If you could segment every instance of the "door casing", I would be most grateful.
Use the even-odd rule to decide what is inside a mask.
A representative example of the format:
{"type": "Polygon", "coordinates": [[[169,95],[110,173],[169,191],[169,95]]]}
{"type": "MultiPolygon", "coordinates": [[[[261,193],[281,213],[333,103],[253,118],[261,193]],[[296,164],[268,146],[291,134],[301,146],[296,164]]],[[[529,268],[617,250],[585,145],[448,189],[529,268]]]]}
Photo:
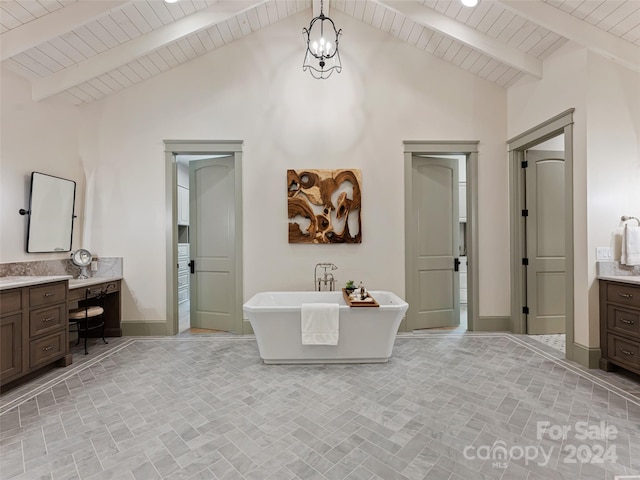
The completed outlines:
{"type": "Polygon", "coordinates": [[[177,247],[178,239],[177,216],[177,168],[176,155],[232,155],[234,163],[235,209],[234,221],[235,225],[235,307],[236,317],[234,323],[234,331],[238,333],[246,333],[242,315],[243,292],[242,263],[242,140],[221,141],[205,140],[164,140],[165,148],[166,228],[166,260],[167,272],[166,295],[166,310],[167,314],[166,335],[176,335],[179,330],[179,322],[177,288],[177,247]]]}
{"type": "Polygon", "coordinates": [[[566,358],[572,360],[574,356],[574,254],[573,245],[574,241],[573,224],[573,114],[575,109],[571,108],[507,141],[509,151],[510,215],[510,228],[511,246],[510,250],[511,278],[511,306],[510,329],[511,333],[526,334],[526,317],[522,310],[526,296],[526,273],[522,265],[522,260],[526,255],[524,248],[525,229],[521,211],[524,200],[524,179],[521,164],[525,156],[525,151],[541,143],[564,133],[565,177],[565,224],[566,312],[565,328],[566,336],[566,358]]]}
{"type": "MultiPolygon", "coordinates": [[[[417,154],[426,155],[466,155],[467,201],[467,251],[468,271],[467,275],[468,303],[467,309],[468,319],[468,330],[473,332],[474,324],[478,324],[478,262],[477,258],[478,246],[478,228],[477,224],[478,212],[477,207],[478,189],[478,141],[404,141],[405,207],[405,296],[407,296],[410,289],[411,279],[411,264],[416,247],[409,232],[411,219],[413,156],[417,154]]],[[[407,331],[407,321],[405,317],[400,326],[399,331],[407,331]]],[[[413,300],[407,297],[408,302],[413,300]]]]}

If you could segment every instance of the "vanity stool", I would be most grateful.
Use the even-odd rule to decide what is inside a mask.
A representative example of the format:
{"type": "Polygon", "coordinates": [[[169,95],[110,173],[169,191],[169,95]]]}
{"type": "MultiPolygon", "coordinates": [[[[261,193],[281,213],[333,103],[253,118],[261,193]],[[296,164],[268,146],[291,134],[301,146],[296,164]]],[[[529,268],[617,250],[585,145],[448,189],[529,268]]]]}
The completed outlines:
{"type": "Polygon", "coordinates": [[[90,330],[101,329],[101,336],[104,343],[108,344],[105,338],[104,333],[105,324],[104,319],[104,308],[102,304],[104,298],[106,294],[106,289],[92,290],[86,287],[83,305],[69,311],[68,317],[70,326],[75,325],[78,337],[76,345],[80,343],[80,338],[84,337],[84,345],[85,355],[88,354],[87,344],[87,340],[90,330]]]}

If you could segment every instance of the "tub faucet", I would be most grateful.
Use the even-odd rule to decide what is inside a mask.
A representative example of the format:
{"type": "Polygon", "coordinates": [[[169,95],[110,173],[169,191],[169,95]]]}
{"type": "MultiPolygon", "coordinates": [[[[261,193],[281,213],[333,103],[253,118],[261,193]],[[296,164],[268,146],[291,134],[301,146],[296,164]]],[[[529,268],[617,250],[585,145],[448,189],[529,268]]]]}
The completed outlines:
{"type": "Polygon", "coordinates": [[[327,286],[330,291],[335,291],[335,280],[333,274],[326,270],[335,270],[339,267],[332,263],[319,263],[315,265],[314,274],[314,283],[318,292],[323,290],[322,286],[324,285],[324,290],[327,290],[327,286]],[[318,276],[317,271],[318,267],[325,269],[321,277],[318,276]]]}

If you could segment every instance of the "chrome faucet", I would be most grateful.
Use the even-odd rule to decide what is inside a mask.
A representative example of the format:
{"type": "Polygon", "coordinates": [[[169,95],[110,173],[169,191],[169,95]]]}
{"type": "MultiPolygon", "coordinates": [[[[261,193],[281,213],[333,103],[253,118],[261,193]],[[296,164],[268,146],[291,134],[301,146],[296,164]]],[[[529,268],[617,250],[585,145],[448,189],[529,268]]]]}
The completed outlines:
{"type": "Polygon", "coordinates": [[[335,270],[339,267],[332,263],[319,263],[315,265],[314,274],[314,283],[318,292],[323,290],[322,286],[324,285],[324,290],[327,290],[327,285],[329,291],[335,291],[335,280],[333,274],[326,270],[335,270]],[[317,276],[317,271],[318,267],[325,269],[321,277],[317,276]]]}

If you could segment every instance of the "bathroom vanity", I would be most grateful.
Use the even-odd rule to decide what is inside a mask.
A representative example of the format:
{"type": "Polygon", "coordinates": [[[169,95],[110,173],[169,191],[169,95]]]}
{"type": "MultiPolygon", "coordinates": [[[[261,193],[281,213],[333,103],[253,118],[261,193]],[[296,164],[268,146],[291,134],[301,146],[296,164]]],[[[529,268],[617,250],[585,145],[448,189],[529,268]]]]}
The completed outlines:
{"type": "Polygon", "coordinates": [[[640,276],[599,276],[600,290],[600,343],[601,351],[600,368],[606,371],[612,371],[616,366],[640,374],[640,276]]]}
{"type": "Polygon", "coordinates": [[[37,371],[52,364],[63,367],[72,364],[72,357],[69,347],[68,309],[77,303],[81,305],[85,298],[86,289],[90,289],[90,298],[103,289],[106,293],[104,301],[105,336],[110,337],[122,336],[121,321],[121,277],[72,279],[70,275],[40,276],[14,276],[0,277],[0,386],[5,386],[33,374],[37,371]]]}
{"type": "Polygon", "coordinates": [[[0,288],[0,382],[3,386],[54,362],[60,366],[71,365],[68,337],[68,289],[67,282],[68,276],[49,276],[35,277],[2,277],[0,288]]]}
{"type": "MultiPolygon", "coordinates": [[[[117,277],[109,278],[102,278],[97,277],[85,279],[73,279],[69,280],[69,288],[68,301],[72,309],[73,303],[77,302],[81,303],[85,298],[85,292],[88,287],[91,291],[89,298],[95,297],[100,291],[104,291],[106,294],[103,300],[105,329],[104,333],[106,337],[118,337],[122,336],[121,320],[121,300],[120,296],[121,288],[121,279],[117,277]]],[[[90,336],[99,337],[98,331],[90,332],[90,336]]]]}

